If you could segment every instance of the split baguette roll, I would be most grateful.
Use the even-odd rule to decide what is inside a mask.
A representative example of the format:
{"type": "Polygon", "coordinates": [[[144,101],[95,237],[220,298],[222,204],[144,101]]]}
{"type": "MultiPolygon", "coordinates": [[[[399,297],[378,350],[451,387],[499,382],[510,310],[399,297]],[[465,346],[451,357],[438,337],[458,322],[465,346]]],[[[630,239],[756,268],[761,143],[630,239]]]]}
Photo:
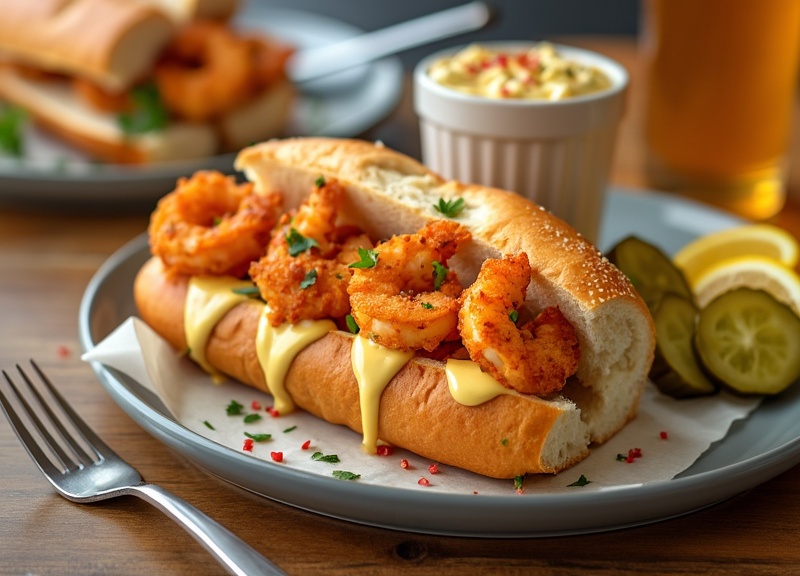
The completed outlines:
{"type": "MultiPolygon", "coordinates": [[[[415,231],[441,215],[433,207],[440,200],[464,199],[465,207],[455,220],[469,228],[473,236],[448,263],[465,285],[473,282],[484,259],[525,251],[534,270],[525,305],[533,314],[548,306],[558,306],[577,331],[582,354],[578,370],[558,397],[502,395],[476,407],[462,406],[450,395],[442,362],[415,357],[390,382],[381,396],[378,435],[384,440],[433,460],[501,479],[529,473],[556,473],[587,457],[591,442],[604,442],[634,417],[652,359],[655,340],[652,319],[628,280],[593,247],[566,224],[514,193],[443,180],[414,160],[378,145],[360,141],[310,138],[267,142],[241,151],[235,163],[260,190],[282,192],[287,210],[303,202],[319,175],[336,180],[347,189],[341,219],[360,226],[375,240],[415,231]]],[[[286,389],[299,407],[332,423],[362,432],[358,385],[350,365],[351,334],[334,331],[300,352],[287,374],[286,389]]],[[[248,302],[231,309],[212,332],[205,351],[208,362],[218,370],[262,390],[268,390],[255,350],[258,307],[248,302]]],[[[182,313],[189,278],[167,274],[160,260],[153,258],[140,271],[133,290],[142,319],[180,350],[186,347],[182,313]]]]}
{"type": "Polygon", "coordinates": [[[121,91],[148,74],[154,62],[174,34],[176,25],[162,12],[145,3],[122,0],[3,0],[0,4],[0,61],[12,61],[50,72],[83,77],[112,92],[121,91]]]}
{"type": "Polygon", "coordinates": [[[168,14],[176,21],[180,23],[196,19],[215,19],[219,20],[231,17],[237,9],[239,2],[238,0],[139,0],[158,7],[163,11],[168,14]]]}

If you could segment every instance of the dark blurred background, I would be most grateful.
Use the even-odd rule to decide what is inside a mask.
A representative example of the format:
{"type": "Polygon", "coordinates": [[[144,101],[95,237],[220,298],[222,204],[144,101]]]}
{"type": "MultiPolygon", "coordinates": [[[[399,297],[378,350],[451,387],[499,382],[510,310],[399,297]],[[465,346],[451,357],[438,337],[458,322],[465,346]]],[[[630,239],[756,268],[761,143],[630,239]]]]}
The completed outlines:
{"type": "MultiPolygon", "coordinates": [[[[555,36],[582,34],[596,35],[623,34],[633,35],[637,32],[639,15],[639,0],[494,0],[487,3],[496,8],[497,18],[483,30],[407,51],[400,55],[406,67],[412,67],[418,60],[436,50],[462,42],[488,40],[540,40],[555,36]]],[[[465,0],[249,0],[267,2],[273,5],[323,14],[354,25],[365,30],[374,30],[430,13],[468,3],[465,0]]]]}

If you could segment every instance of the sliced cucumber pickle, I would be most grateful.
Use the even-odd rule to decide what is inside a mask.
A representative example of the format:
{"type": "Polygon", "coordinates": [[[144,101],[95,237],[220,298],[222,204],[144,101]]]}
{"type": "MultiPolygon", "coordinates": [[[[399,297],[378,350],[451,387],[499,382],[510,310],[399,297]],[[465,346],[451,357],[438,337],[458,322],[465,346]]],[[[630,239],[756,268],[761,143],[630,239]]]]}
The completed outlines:
{"type": "Polygon", "coordinates": [[[695,349],[706,371],[725,386],[742,394],[762,394],[769,395],[778,394],[800,378],[800,317],[789,308],[764,291],[747,288],[739,288],[725,293],[712,300],[699,314],[695,334],[695,349]]]}
{"type": "Polygon", "coordinates": [[[650,373],[650,378],[662,393],[678,398],[686,398],[714,394],[719,388],[703,372],[694,353],[693,342],[694,331],[698,310],[692,302],[678,295],[669,293],[664,295],[653,316],[656,328],[657,342],[654,361],[650,373]]]}
{"type": "Polygon", "coordinates": [[[683,274],[659,248],[635,236],[631,236],[619,242],[608,254],[609,260],[619,268],[630,280],[652,313],[656,310],[664,294],[672,292],[692,301],[694,296],[683,274]]]}

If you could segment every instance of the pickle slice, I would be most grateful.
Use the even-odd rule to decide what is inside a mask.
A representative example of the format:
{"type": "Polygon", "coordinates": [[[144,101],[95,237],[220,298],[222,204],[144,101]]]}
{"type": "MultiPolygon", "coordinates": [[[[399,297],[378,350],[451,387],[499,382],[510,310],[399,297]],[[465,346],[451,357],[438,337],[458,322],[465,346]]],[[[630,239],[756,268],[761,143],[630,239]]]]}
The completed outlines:
{"type": "Polygon", "coordinates": [[[665,293],[673,292],[691,301],[693,297],[691,290],[683,274],[659,248],[635,236],[630,236],[619,242],[608,254],[609,260],[619,268],[630,280],[653,314],[665,293]]]}
{"type": "Polygon", "coordinates": [[[725,293],[712,300],[699,314],[695,334],[695,348],[704,367],[712,376],[729,388],[743,394],[778,394],[800,378],[800,317],[789,308],[764,291],[747,288],[739,288],[725,293]]]}
{"type": "Polygon", "coordinates": [[[656,328],[657,342],[654,361],[650,373],[650,378],[662,393],[677,398],[686,398],[713,394],[719,389],[703,372],[696,358],[693,346],[693,336],[698,310],[692,302],[682,297],[670,293],[665,295],[653,316],[656,328]]]}

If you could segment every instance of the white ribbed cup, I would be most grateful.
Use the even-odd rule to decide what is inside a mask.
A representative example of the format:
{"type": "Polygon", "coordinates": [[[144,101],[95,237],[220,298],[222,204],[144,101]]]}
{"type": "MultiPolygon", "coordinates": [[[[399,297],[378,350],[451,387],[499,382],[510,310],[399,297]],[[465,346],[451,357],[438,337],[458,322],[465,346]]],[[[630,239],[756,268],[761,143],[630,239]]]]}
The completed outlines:
{"type": "MultiPolygon", "coordinates": [[[[611,80],[613,87],[604,91],[558,101],[483,98],[462,93],[442,86],[430,78],[427,71],[435,60],[459,51],[464,47],[453,48],[428,56],[416,66],[414,73],[414,107],[420,119],[422,160],[431,169],[447,178],[515,191],[542,205],[567,222],[592,242],[597,239],[616,133],[623,110],[628,78],[626,70],[613,60],[592,52],[561,45],[554,45],[562,57],[596,67],[606,73],[611,80]]],[[[532,43],[485,43],[490,48],[511,52],[530,50],[532,43]]]]}

